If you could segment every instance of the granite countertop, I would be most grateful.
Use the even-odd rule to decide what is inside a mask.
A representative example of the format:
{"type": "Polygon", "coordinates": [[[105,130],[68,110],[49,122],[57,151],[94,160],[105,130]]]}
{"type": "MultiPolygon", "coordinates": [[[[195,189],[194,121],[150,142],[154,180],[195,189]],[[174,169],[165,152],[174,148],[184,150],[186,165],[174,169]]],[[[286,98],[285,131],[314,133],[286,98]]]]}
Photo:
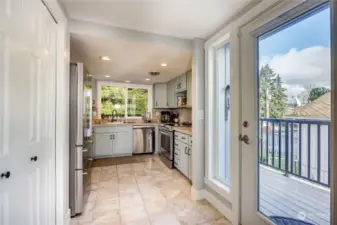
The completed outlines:
{"type": "Polygon", "coordinates": [[[172,128],[176,131],[189,135],[192,135],[192,127],[180,126],[172,128]]]}

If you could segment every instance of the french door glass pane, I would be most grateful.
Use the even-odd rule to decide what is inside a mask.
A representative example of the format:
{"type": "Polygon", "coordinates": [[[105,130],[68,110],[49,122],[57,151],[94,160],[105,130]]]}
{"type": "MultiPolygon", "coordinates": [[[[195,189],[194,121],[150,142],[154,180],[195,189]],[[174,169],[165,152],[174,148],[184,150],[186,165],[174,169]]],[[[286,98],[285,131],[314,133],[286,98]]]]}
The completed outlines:
{"type": "Polygon", "coordinates": [[[259,149],[258,153],[259,167],[259,185],[258,196],[259,202],[258,207],[259,211],[267,216],[276,224],[313,224],[326,225],[330,224],[330,126],[331,101],[330,93],[330,12],[328,5],[324,5],[274,30],[263,35],[258,38],[259,65],[259,149]]]}

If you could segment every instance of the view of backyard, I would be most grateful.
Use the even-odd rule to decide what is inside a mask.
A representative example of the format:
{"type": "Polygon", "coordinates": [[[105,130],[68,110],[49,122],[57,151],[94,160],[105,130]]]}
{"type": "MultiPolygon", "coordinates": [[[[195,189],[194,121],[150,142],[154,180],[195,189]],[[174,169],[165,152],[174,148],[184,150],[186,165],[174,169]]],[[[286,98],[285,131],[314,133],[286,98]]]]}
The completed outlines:
{"type": "Polygon", "coordinates": [[[259,110],[260,115],[259,130],[259,153],[258,158],[260,163],[259,174],[259,211],[269,217],[274,221],[284,218],[289,218],[307,222],[307,224],[329,224],[330,218],[330,117],[331,109],[330,86],[330,15],[328,5],[324,5],[278,28],[263,35],[258,38],[259,48],[259,110]]]}

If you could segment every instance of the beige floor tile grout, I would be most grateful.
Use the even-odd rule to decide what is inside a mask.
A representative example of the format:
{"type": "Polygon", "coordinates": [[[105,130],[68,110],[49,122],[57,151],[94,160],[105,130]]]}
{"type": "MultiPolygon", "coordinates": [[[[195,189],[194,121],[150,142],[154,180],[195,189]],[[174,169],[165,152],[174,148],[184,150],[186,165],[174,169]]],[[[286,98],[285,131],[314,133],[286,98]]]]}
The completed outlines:
{"type": "Polygon", "coordinates": [[[146,208],[145,203],[143,196],[143,195],[140,191],[139,184],[137,178],[135,178],[137,184],[138,190],[142,199],[143,205],[147,215],[148,220],[150,224],[151,225],[152,223],[150,219],[150,216],[146,208]]]}

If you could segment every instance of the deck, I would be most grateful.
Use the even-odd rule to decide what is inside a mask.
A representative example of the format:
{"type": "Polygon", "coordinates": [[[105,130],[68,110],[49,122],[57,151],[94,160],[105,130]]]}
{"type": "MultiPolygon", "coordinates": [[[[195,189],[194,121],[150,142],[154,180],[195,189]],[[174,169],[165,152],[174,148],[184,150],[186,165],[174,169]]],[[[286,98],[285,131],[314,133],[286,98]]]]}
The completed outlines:
{"type": "Polygon", "coordinates": [[[304,220],[319,225],[326,225],[330,224],[330,191],[326,188],[316,184],[312,185],[307,181],[301,181],[291,177],[287,177],[273,169],[270,169],[265,166],[260,166],[260,211],[268,216],[281,216],[304,220]]]}

